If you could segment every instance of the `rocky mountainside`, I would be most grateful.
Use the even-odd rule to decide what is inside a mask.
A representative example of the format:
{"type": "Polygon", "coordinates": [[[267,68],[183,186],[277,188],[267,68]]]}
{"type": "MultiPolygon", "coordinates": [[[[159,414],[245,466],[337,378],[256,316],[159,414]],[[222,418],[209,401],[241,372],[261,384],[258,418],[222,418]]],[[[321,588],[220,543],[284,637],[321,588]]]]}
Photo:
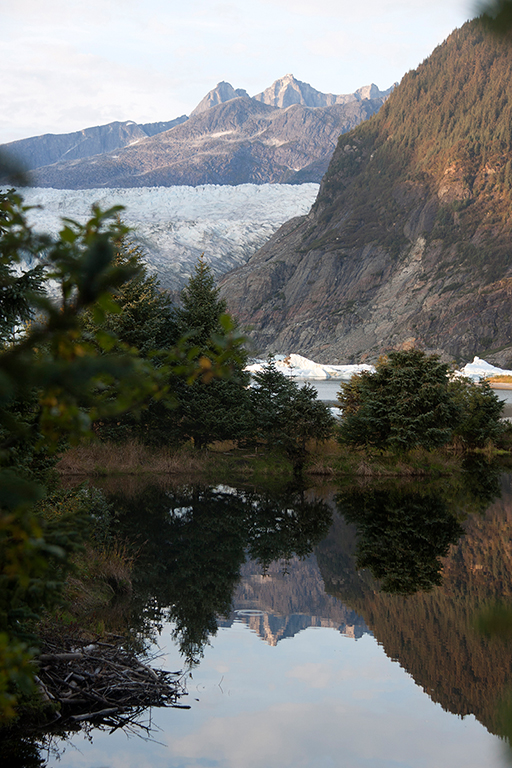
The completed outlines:
{"type": "Polygon", "coordinates": [[[276,80],[268,89],[252,97],[256,100],[275,107],[286,108],[294,104],[299,104],[314,108],[331,106],[335,104],[344,104],[354,101],[360,101],[364,99],[375,99],[388,97],[395,85],[384,91],[380,91],[378,87],[374,84],[362,87],[352,94],[338,95],[329,93],[325,94],[318,91],[308,84],[296,79],[291,73],[284,77],[276,80]]]}
{"type": "Polygon", "coordinates": [[[224,278],[222,291],[242,326],[249,326],[258,352],[286,353],[291,350],[321,362],[356,362],[374,359],[387,350],[415,345],[440,353],[446,359],[471,359],[475,354],[508,368],[512,363],[511,265],[512,185],[512,46],[487,34],[476,19],[453,33],[418,69],[407,74],[376,116],[341,137],[310,214],[286,223],[247,264],[224,278]]]}
{"type": "Polygon", "coordinates": [[[228,83],[219,83],[199,104],[188,119],[184,116],[168,123],[141,125],[133,123],[116,123],[62,136],[47,135],[3,145],[2,149],[21,160],[31,172],[32,186],[77,189],[104,187],[131,187],[215,184],[319,182],[327,168],[339,135],[349,130],[378,111],[388,94],[371,85],[345,97],[323,94],[288,75],[270,87],[279,105],[267,103],[264,98],[250,98],[243,89],[235,89],[228,83]],[[289,100],[291,106],[281,106],[289,100]]]}
{"type": "Polygon", "coordinates": [[[58,162],[63,163],[112,151],[126,146],[136,141],[142,140],[161,132],[168,130],[186,120],[187,116],[182,116],[171,121],[145,124],[138,124],[131,121],[115,122],[102,126],[98,126],[67,134],[50,134],[24,139],[6,144],[2,147],[10,156],[20,161],[28,171],[58,162]]]}

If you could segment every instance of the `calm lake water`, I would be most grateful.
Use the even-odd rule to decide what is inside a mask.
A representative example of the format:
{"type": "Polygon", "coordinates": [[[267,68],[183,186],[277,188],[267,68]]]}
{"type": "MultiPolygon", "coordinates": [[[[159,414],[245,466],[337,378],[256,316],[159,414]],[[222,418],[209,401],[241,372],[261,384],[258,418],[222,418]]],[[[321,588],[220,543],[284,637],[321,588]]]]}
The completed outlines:
{"type": "MultiPolygon", "coordinates": [[[[323,401],[336,401],[341,382],[333,379],[327,380],[310,380],[294,379],[299,384],[307,382],[314,386],[317,391],[319,399],[323,401]]],[[[505,401],[506,405],[512,405],[512,389],[495,389],[496,394],[501,400],[505,401]]]]}
{"type": "Polygon", "coordinates": [[[122,533],[144,542],[136,575],[136,599],[125,615],[141,636],[153,633],[152,650],[161,654],[155,664],[171,671],[192,664],[187,682],[189,710],[154,709],[144,717],[151,720],[153,742],[125,734],[91,731],[54,739],[44,764],[56,768],[288,768],[443,768],[499,768],[508,765],[497,704],[512,684],[512,643],[486,637],[474,629],[474,619],[490,601],[512,595],[512,476],[477,464],[457,483],[310,489],[161,488],[147,487],[111,494],[122,533]]]}

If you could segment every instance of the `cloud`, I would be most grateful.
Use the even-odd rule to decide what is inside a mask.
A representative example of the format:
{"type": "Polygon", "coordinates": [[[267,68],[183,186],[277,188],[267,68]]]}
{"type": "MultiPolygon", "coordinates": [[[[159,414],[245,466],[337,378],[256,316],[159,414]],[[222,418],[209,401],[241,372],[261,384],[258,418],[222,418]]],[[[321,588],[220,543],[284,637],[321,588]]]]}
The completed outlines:
{"type": "Polygon", "coordinates": [[[472,719],[464,724],[453,716],[453,728],[448,730],[434,714],[434,705],[427,711],[423,706],[411,711],[401,707],[397,712],[391,703],[382,697],[376,702],[361,708],[352,700],[326,699],[319,703],[288,703],[272,706],[265,710],[223,718],[210,718],[200,728],[181,738],[174,736],[167,741],[170,753],[185,766],[202,766],[202,755],[208,755],[214,759],[213,765],[219,765],[223,768],[261,768],[265,766],[279,766],[283,768],[305,768],[312,765],[327,766],[341,764],[357,768],[367,768],[371,765],[415,765],[424,768],[436,768],[440,765],[463,765],[467,768],[478,768],[489,761],[494,738],[472,719]]]}
{"type": "Polygon", "coordinates": [[[383,89],[419,63],[464,17],[465,0],[364,0],[356,4],[341,0],[262,0],[225,2],[162,0],[82,0],[71,3],[66,0],[18,0],[3,6],[0,33],[2,56],[0,142],[46,132],[65,132],[108,121],[131,119],[140,122],[170,119],[191,111],[214,84],[224,79],[255,94],[289,71],[322,91],[345,94],[373,81],[383,89]]]}

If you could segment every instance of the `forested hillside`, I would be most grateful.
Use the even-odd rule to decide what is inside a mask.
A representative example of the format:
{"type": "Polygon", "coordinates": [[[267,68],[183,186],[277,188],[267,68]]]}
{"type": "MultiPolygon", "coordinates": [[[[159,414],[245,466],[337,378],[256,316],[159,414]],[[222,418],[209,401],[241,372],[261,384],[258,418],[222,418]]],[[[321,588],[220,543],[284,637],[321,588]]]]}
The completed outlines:
{"type": "Polygon", "coordinates": [[[512,53],[509,45],[486,32],[478,19],[457,30],[415,70],[408,73],[377,115],[341,137],[310,215],[287,223],[248,263],[227,278],[224,289],[232,310],[253,328],[258,348],[280,352],[292,349],[320,360],[356,360],[400,346],[418,344],[451,358],[465,359],[477,354],[506,364],[511,358],[512,325],[509,312],[512,179],[511,167],[512,53]]]}

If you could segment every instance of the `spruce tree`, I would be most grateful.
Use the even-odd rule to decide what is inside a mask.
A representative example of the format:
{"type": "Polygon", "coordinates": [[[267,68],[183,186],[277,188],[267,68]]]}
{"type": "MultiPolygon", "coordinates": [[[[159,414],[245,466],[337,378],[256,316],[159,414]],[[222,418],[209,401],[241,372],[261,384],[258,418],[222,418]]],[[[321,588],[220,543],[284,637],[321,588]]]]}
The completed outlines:
{"type": "Polygon", "coordinates": [[[250,392],[254,432],[259,438],[265,440],[267,444],[281,449],[292,462],[295,475],[301,475],[308,456],[308,445],[312,440],[325,441],[331,437],[334,427],[335,421],[327,405],[317,399],[317,393],[314,387],[307,383],[301,386],[277,370],[274,360],[271,356],[263,369],[253,377],[255,385],[250,392]]]}
{"type": "Polygon", "coordinates": [[[221,317],[225,315],[227,310],[226,302],[219,298],[219,290],[216,286],[214,276],[211,269],[204,259],[204,255],[201,255],[189,280],[181,294],[181,306],[176,313],[178,324],[178,333],[187,334],[190,345],[198,346],[203,354],[211,347],[213,334],[225,334],[221,322],[221,317]]]}
{"type": "MultiPolygon", "coordinates": [[[[178,406],[173,416],[177,434],[182,441],[192,437],[196,448],[205,448],[209,443],[219,440],[240,440],[248,435],[250,418],[248,392],[249,376],[244,370],[247,358],[246,353],[239,349],[224,360],[230,374],[225,378],[206,381],[202,378],[188,385],[182,381],[176,382],[175,390],[178,406]]],[[[181,296],[181,307],[176,310],[177,330],[179,335],[186,338],[189,356],[208,361],[226,341],[231,327],[226,311],[226,302],[220,298],[213,273],[202,255],[181,296]]]]}
{"type": "Polygon", "coordinates": [[[398,453],[421,447],[429,450],[445,445],[456,435],[468,447],[483,447],[487,442],[498,440],[504,430],[500,420],[503,404],[487,384],[477,385],[467,379],[450,381],[448,365],[441,363],[436,355],[427,355],[420,350],[395,351],[379,361],[374,372],[365,371],[352,377],[350,382],[342,384],[338,399],[342,414],[339,437],[340,442],[351,445],[373,447],[398,453]]]}

